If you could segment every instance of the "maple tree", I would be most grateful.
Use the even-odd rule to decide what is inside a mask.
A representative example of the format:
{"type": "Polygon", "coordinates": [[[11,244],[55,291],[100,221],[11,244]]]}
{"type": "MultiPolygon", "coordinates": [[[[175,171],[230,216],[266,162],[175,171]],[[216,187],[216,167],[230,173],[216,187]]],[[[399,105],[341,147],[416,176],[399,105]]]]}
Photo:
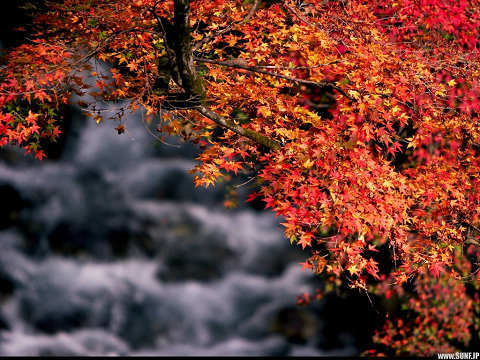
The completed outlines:
{"type": "MultiPolygon", "coordinates": [[[[464,348],[479,329],[478,316],[479,306],[480,156],[480,0],[346,0],[342,1],[246,0],[65,0],[45,2],[43,11],[35,15],[28,42],[5,51],[0,69],[0,145],[17,144],[40,159],[45,158],[44,141],[58,138],[61,109],[76,94],[82,96],[78,104],[99,123],[107,116],[98,105],[100,101],[115,103],[119,111],[110,117],[119,122],[117,133],[124,133],[128,114],[143,109],[146,122],[155,121],[160,135],[180,135],[202,149],[195,171],[195,185],[208,187],[229,174],[244,173],[256,178],[257,189],[247,200],[258,198],[284,219],[286,237],[310,253],[303,266],[312,270],[324,280],[315,298],[344,285],[387,299],[400,299],[404,305],[397,320],[389,317],[373,338],[378,347],[367,354],[430,354],[464,348]]],[[[309,301],[308,293],[300,301],[309,301]]]]}

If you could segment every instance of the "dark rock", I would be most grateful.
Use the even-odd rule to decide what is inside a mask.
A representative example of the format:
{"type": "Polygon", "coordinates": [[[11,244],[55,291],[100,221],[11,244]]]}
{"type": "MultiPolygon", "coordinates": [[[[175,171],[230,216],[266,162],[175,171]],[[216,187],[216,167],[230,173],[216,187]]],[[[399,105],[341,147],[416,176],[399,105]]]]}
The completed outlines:
{"type": "Polygon", "coordinates": [[[74,308],[76,307],[67,308],[70,304],[65,304],[63,309],[47,308],[37,311],[33,308],[33,304],[24,300],[21,304],[22,315],[25,320],[33,325],[37,329],[48,334],[54,334],[60,331],[70,331],[86,325],[87,316],[86,309],[82,308],[74,308]]]}
{"type": "Polygon", "coordinates": [[[14,294],[15,288],[15,283],[13,279],[6,273],[2,271],[0,271],[0,300],[2,300],[9,297],[14,294]]]}
{"type": "Polygon", "coordinates": [[[169,244],[164,257],[164,266],[160,267],[157,276],[160,281],[182,281],[187,280],[210,281],[220,278],[224,273],[228,265],[235,259],[234,252],[219,234],[206,233],[199,229],[193,224],[192,226],[186,225],[178,226],[171,229],[176,234],[177,238],[174,244],[169,244]]]}
{"type": "Polygon", "coordinates": [[[275,316],[272,325],[272,331],[283,335],[289,342],[297,344],[306,344],[315,334],[317,325],[315,315],[307,310],[293,307],[288,307],[280,310],[275,316]]]}
{"type": "Polygon", "coordinates": [[[164,323],[158,317],[157,307],[160,305],[152,298],[146,297],[148,298],[140,300],[132,298],[127,300],[124,306],[124,310],[127,315],[120,327],[117,331],[117,335],[129,344],[132,348],[137,349],[144,347],[154,347],[157,337],[167,335],[169,330],[168,326],[172,324],[164,323]]]}
{"type": "Polygon", "coordinates": [[[178,169],[172,169],[158,183],[156,188],[154,191],[154,197],[158,199],[172,200],[184,198],[186,193],[189,195],[193,193],[194,187],[192,180],[184,170],[178,169]]]}
{"type": "Polygon", "coordinates": [[[65,256],[76,256],[80,254],[86,250],[85,240],[89,238],[89,234],[84,232],[82,229],[77,229],[72,225],[65,222],[60,222],[53,230],[48,236],[48,241],[52,252],[64,255],[65,256]]]}
{"type": "Polygon", "coordinates": [[[56,286],[50,281],[43,281],[37,278],[38,284],[33,284],[35,290],[24,293],[20,300],[20,308],[21,314],[25,321],[31,324],[37,329],[48,334],[54,334],[61,331],[70,331],[88,325],[89,314],[88,303],[85,299],[76,296],[60,286],[56,286]]]}
{"type": "Polygon", "coordinates": [[[280,275],[287,269],[290,264],[295,262],[298,263],[305,260],[305,253],[298,246],[290,245],[286,239],[279,238],[283,245],[271,244],[266,245],[259,251],[256,257],[249,262],[247,268],[250,273],[264,275],[262,276],[273,277],[280,275]],[[268,261],[265,261],[266,255],[264,254],[268,254],[268,261]],[[293,250],[292,247],[296,247],[293,250]]]}
{"type": "Polygon", "coordinates": [[[10,328],[10,326],[7,320],[1,312],[0,315],[0,330],[9,330],[10,328]]]}
{"type": "Polygon", "coordinates": [[[345,347],[353,344],[360,352],[373,347],[372,338],[375,329],[381,328],[382,324],[385,319],[385,314],[382,315],[373,304],[379,303],[378,299],[374,296],[370,294],[370,299],[364,294],[359,294],[349,290],[348,295],[338,296],[333,294],[326,296],[320,314],[324,325],[321,331],[321,341],[320,346],[326,350],[345,347]]]}
{"type": "Polygon", "coordinates": [[[123,258],[123,257],[127,256],[130,245],[130,239],[131,235],[128,229],[115,229],[108,232],[107,236],[107,240],[110,246],[113,256],[118,258],[119,257],[123,258]]]}
{"type": "Polygon", "coordinates": [[[12,186],[8,184],[2,184],[0,187],[0,198],[2,202],[2,206],[0,208],[0,229],[4,229],[15,225],[19,222],[20,212],[27,204],[22,198],[19,192],[12,186]]]}

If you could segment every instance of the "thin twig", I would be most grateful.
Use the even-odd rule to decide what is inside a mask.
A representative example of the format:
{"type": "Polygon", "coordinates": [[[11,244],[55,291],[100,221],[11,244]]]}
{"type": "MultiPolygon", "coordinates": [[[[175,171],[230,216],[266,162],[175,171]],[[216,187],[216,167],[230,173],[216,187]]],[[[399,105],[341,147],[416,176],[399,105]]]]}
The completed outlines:
{"type": "Polygon", "coordinates": [[[239,188],[251,182],[257,178],[254,176],[253,176],[251,177],[246,181],[240,184],[234,186],[235,188],[239,188]]]}

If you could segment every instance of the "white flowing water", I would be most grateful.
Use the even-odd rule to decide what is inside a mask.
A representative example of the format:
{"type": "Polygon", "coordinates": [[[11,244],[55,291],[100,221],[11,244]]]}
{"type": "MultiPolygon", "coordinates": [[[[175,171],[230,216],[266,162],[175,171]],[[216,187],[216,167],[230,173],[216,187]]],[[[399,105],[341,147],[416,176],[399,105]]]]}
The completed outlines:
{"type": "MultiPolygon", "coordinates": [[[[187,144],[180,149],[164,146],[154,146],[154,141],[137,117],[128,120],[126,134],[116,135],[113,122],[98,127],[93,121],[87,122],[78,114],[73,117],[73,124],[60,160],[28,161],[15,149],[2,150],[0,165],[0,193],[4,217],[0,232],[0,355],[326,355],[318,346],[323,324],[313,310],[296,308],[296,296],[313,289],[312,275],[301,270],[300,262],[304,256],[283,237],[279,222],[270,212],[259,212],[245,206],[231,212],[222,207],[224,189],[220,187],[214,190],[195,189],[187,171],[194,166],[195,149],[187,144]]],[[[347,346],[334,354],[350,355],[355,349],[347,346]]]]}

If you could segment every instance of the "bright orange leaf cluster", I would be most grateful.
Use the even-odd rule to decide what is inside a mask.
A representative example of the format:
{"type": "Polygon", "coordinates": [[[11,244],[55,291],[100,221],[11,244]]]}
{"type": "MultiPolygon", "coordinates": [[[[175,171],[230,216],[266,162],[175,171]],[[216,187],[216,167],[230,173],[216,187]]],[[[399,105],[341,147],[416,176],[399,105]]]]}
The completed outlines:
{"type": "Polygon", "coordinates": [[[38,30],[32,42],[6,52],[0,74],[0,145],[15,143],[43,158],[40,139],[58,137],[57,111],[73,94],[84,95],[79,104],[99,122],[105,118],[95,102],[100,100],[118,103],[119,134],[125,130],[122,120],[131,112],[144,108],[148,120],[156,119],[161,134],[178,134],[201,147],[195,179],[197,186],[209,186],[229,172],[250,174],[257,177],[257,190],[248,199],[261,198],[275,213],[282,216],[286,237],[312,253],[304,265],[337,286],[339,280],[352,287],[386,296],[408,297],[408,310],[415,314],[411,324],[388,321],[374,339],[399,354],[427,354],[454,349],[452,343],[468,343],[475,310],[479,307],[477,292],[466,294],[466,281],[478,290],[478,247],[480,215],[480,0],[348,0],[344,1],[288,0],[174,0],[65,0],[48,3],[50,11],[34,19],[38,30]],[[187,25],[180,29],[181,7],[188,5],[187,25]],[[392,268],[383,266],[375,255],[384,252],[392,268]],[[406,295],[402,286],[413,281],[416,290],[406,295]]]}

